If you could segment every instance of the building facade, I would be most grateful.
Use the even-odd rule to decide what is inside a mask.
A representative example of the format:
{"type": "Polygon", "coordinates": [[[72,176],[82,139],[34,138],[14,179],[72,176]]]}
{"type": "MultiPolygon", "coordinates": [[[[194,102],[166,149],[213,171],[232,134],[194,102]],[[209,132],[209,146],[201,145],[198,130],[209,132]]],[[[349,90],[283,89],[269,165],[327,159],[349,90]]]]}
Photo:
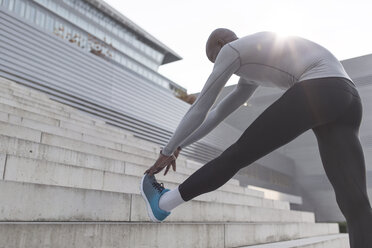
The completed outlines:
{"type": "Polygon", "coordinates": [[[85,51],[90,52],[107,60],[129,69],[162,86],[171,90],[178,89],[185,91],[185,89],[168,79],[157,73],[159,66],[163,64],[179,60],[181,57],[136,25],[114,10],[102,1],[62,0],[1,0],[0,5],[5,9],[13,13],[19,17],[39,27],[44,30],[70,42],[85,51]]]}

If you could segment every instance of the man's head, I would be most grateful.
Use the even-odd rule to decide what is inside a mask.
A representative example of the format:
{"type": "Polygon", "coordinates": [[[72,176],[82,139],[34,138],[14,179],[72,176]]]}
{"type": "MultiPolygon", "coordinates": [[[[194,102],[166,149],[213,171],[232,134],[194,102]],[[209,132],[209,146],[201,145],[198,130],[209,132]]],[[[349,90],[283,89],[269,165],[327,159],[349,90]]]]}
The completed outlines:
{"type": "Polygon", "coordinates": [[[234,32],[228,29],[222,28],[218,28],[211,33],[207,41],[206,46],[206,53],[209,60],[214,63],[219,52],[224,45],[228,43],[237,39],[239,39],[238,38],[234,32]]]}

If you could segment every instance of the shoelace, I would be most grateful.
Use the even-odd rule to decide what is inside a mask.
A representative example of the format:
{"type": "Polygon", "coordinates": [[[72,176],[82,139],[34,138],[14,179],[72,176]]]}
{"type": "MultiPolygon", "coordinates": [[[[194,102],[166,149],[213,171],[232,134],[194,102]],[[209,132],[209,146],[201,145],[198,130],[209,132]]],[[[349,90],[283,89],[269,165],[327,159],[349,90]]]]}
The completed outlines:
{"type": "Polygon", "coordinates": [[[163,183],[159,183],[155,181],[153,182],[152,183],[153,187],[159,191],[160,194],[164,189],[164,187],[163,183]]]}

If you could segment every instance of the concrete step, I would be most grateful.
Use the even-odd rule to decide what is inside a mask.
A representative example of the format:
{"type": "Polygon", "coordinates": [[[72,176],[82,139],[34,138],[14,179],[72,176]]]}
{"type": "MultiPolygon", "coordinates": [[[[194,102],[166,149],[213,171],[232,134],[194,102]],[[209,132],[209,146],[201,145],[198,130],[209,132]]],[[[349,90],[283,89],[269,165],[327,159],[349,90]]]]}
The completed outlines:
{"type": "MultiPolygon", "coordinates": [[[[139,217],[138,211],[130,211],[136,207],[140,207],[144,210],[145,206],[141,201],[140,195],[125,193],[113,192],[89,189],[76,188],[60,186],[40,184],[21,182],[4,180],[0,180],[0,194],[3,202],[7,203],[0,206],[0,221],[129,221],[140,218],[145,218],[144,221],[149,221],[146,215],[139,217]]],[[[189,214],[190,203],[189,206],[180,206],[172,211],[172,215],[179,215],[185,212],[189,214]]],[[[192,205],[198,204],[199,200],[194,198],[192,205]]],[[[198,197],[200,200],[202,196],[207,196],[213,193],[208,193],[198,197]]],[[[141,210],[140,215],[146,214],[141,210]]]]}
{"type": "Polygon", "coordinates": [[[61,123],[75,127],[76,125],[81,129],[89,128],[90,130],[94,129],[95,132],[103,133],[110,136],[124,139],[128,136],[133,138],[133,135],[128,133],[124,134],[124,133],[117,132],[117,129],[110,129],[111,126],[109,125],[100,126],[96,125],[95,121],[91,120],[90,121],[78,119],[73,118],[70,113],[55,113],[50,109],[46,108],[42,108],[38,106],[34,106],[30,103],[22,104],[16,101],[4,98],[0,98],[0,109],[4,109],[2,110],[5,111],[11,107],[16,108],[17,112],[11,112],[9,113],[17,114],[21,113],[21,115],[26,117],[30,116],[29,112],[27,116],[23,115],[22,110],[30,112],[34,114],[38,114],[45,118],[51,118],[58,121],[58,125],[62,125],[61,123]]]}
{"type": "Polygon", "coordinates": [[[68,112],[60,110],[56,110],[47,106],[38,103],[34,103],[26,99],[21,98],[13,96],[5,95],[0,92],[0,103],[19,108],[33,112],[36,112],[41,113],[49,117],[57,118],[62,118],[81,122],[82,123],[94,125],[94,121],[81,118],[74,119],[68,112]]]}
{"type": "MultiPolygon", "coordinates": [[[[52,124],[59,122],[58,120],[46,117],[45,121],[43,120],[43,116],[33,113],[21,110],[14,114],[12,109],[2,110],[0,108],[0,121],[19,126],[25,127],[24,131],[22,132],[17,131],[18,135],[17,137],[21,138],[23,133],[38,131],[57,135],[91,144],[95,144],[116,150],[128,152],[130,151],[136,154],[145,155],[155,161],[158,158],[160,149],[158,145],[133,137],[127,137],[124,139],[97,132],[93,130],[91,131],[86,128],[80,128],[73,124],[69,124],[62,122],[62,127],[57,124],[52,124]]],[[[190,174],[202,166],[202,164],[188,159],[181,154],[180,154],[177,160],[177,164],[187,164],[184,166],[190,170],[190,174]]],[[[235,185],[239,185],[239,181],[235,179],[231,180],[235,185]]],[[[13,127],[18,130],[19,130],[19,127],[13,127]]],[[[35,140],[33,137],[31,140],[35,140]]]]}
{"type": "Polygon", "coordinates": [[[6,83],[1,85],[2,79],[0,77],[0,91],[10,95],[23,98],[28,99],[33,102],[40,103],[49,106],[53,106],[53,108],[60,109],[69,113],[73,116],[79,116],[79,118],[88,119],[94,121],[96,126],[103,126],[110,129],[115,131],[117,133],[128,135],[132,135],[132,133],[123,129],[117,127],[106,125],[105,121],[100,119],[85,112],[72,107],[54,100],[50,99],[47,94],[18,84],[10,81],[10,84],[6,83]]]}
{"type": "Polygon", "coordinates": [[[50,99],[47,95],[41,92],[34,93],[34,91],[30,91],[26,88],[21,89],[13,87],[0,86],[0,95],[8,99],[12,99],[24,104],[39,105],[43,107],[50,111],[51,110],[56,113],[68,114],[72,117],[76,117],[76,118],[84,121],[88,120],[103,124],[106,122],[93,116],[87,114],[74,108],[58,102],[50,99]]]}
{"type": "Polygon", "coordinates": [[[43,132],[33,129],[31,129],[16,125],[11,124],[6,122],[0,121],[0,134],[7,135],[12,137],[24,139],[30,141],[36,142],[40,142],[41,140],[41,133],[43,132]]]}
{"type": "Polygon", "coordinates": [[[98,136],[102,137],[104,136],[108,139],[118,142],[123,143],[128,143],[132,142],[140,145],[145,149],[153,151],[154,150],[158,155],[160,151],[160,146],[157,144],[141,139],[137,138],[132,135],[126,135],[115,133],[115,131],[105,128],[111,125],[107,125],[100,127],[96,125],[95,126],[87,125],[79,123],[73,123],[70,121],[60,121],[60,127],[75,131],[80,132],[94,136],[98,136]]]}
{"type": "Polygon", "coordinates": [[[0,87],[0,96],[8,100],[14,100],[14,101],[22,104],[26,104],[31,103],[32,105],[39,106],[45,108],[49,107],[48,110],[56,111],[57,112],[59,111],[64,114],[69,114],[69,112],[65,111],[62,106],[54,105],[56,104],[51,104],[52,100],[44,98],[38,98],[38,96],[33,96],[29,95],[29,93],[23,90],[18,90],[10,87],[6,87],[2,86],[4,87],[0,87]]]}
{"type": "Polygon", "coordinates": [[[2,103],[0,103],[0,109],[3,114],[1,115],[4,115],[4,113],[10,113],[20,118],[26,118],[41,122],[49,125],[58,126],[60,121],[58,119],[54,118],[48,116],[35,113],[18,107],[14,107],[14,105],[10,105],[2,103]]]}
{"type": "Polygon", "coordinates": [[[39,103],[45,106],[51,106],[59,110],[66,111],[72,116],[70,117],[78,116],[78,120],[79,119],[83,118],[83,120],[89,119],[95,122],[94,125],[113,131],[116,133],[124,134],[128,135],[132,135],[132,133],[123,129],[114,126],[108,125],[102,120],[97,117],[69,106],[65,104],[52,100],[45,94],[36,90],[31,89],[27,87],[13,83],[11,86],[7,85],[0,87],[0,94],[2,90],[6,94],[17,97],[20,97],[22,102],[26,99],[33,103],[39,103]]]}
{"type": "Polygon", "coordinates": [[[35,248],[45,248],[49,247],[58,248],[66,247],[92,248],[105,247],[116,248],[151,247],[172,248],[176,247],[189,248],[229,248],[266,242],[306,237],[318,235],[324,235],[338,233],[334,225],[324,224],[304,224],[298,223],[276,224],[246,224],[224,223],[138,223],[112,222],[4,222],[0,224],[0,247],[35,248]]]}
{"type": "Polygon", "coordinates": [[[159,154],[160,148],[153,143],[145,142],[134,137],[128,136],[125,138],[121,138],[116,136],[103,133],[89,129],[79,128],[74,124],[66,124],[65,122],[61,123],[61,121],[53,118],[51,118],[27,111],[21,110],[22,109],[16,110],[13,107],[5,108],[0,103],[0,121],[9,123],[38,130],[39,131],[47,132],[72,138],[74,139],[83,140],[87,142],[101,144],[111,148],[120,150],[125,148],[128,149],[128,146],[135,147],[140,150],[149,152],[159,154]],[[72,130],[63,126],[73,126],[72,130]],[[79,132],[73,130],[79,130],[79,132]]]}
{"type": "MultiPolygon", "coordinates": [[[[61,103],[59,103],[49,99],[46,100],[43,98],[40,99],[35,97],[29,101],[21,97],[30,98],[28,95],[24,95],[18,92],[16,96],[14,94],[9,96],[9,92],[6,97],[10,100],[12,99],[14,100],[13,104],[22,103],[24,104],[18,107],[22,108],[24,106],[28,107],[32,106],[36,103],[35,109],[36,113],[40,108],[37,104],[38,103],[42,104],[44,109],[48,111],[52,111],[49,106],[54,106],[56,103],[58,109],[62,108],[63,109],[67,108],[67,110],[72,112],[67,112],[69,116],[73,121],[72,126],[74,128],[82,126],[79,130],[86,130],[87,126],[91,129],[91,123],[93,120],[93,125],[96,133],[97,131],[106,133],[106,135],[111,135],[117,138],[122,138],[130,140],[134,138],[132,133],[116,127],[109,125],[105,124],[105,122],[97,118],[92,117],[86,113],[82,112],[61,103]],[[78,121],[80,120],[86,124],[76,123],[76,119],[78,121]],[[80,116],[77,118],[72,118],[76,115],[80,116]],[[86,123],[86,119],[92,120],[86,123]],[[125,137],[121,137],[122,134],[125,137]]],[[[137,139],[139,143],[141,143],[145,145],[154,147],[154,144],[145,140],[137,139]]],[[[69,124],[65,118],[66,114],[65,110],[61,117],[61,125],[69,124]],[[65,120],[67,123],[64,123],[65,120]]],[[[15,90],[12,88],[10,89],[6,88],[2,90],[0,86],[0,90],[13,92],[15,90]]],[[[155,145],[158,153],[159,153],[160,149],[158,145],[155,145]]],[[[54,111],[55,115],[58,115],[58,110],[54,111]]],[[[44,117],[50,117],[49,115],[44,117]]],[[[43,94],[38,92],[36,93],[43,94]]]]}
{"type": "MultiPolygon", "coordinates": [[[[0,122],[0,137],[1,142],[0,147],[0,152],[15,155],[32,158],[47,160],[53,162],[63,163],[71,165],[85,167],[118,173],[126,173],[142,175],[145,170],[151,166],[155,160],[131,153],[118,151],[95,145],[82,142],[76,144],[76,140],[68,140],[75,145],[61,145],[66,138],[59,136],[51,135],[44,133],[41,139],[42,143],[37,140],[32,141],[23,139],[21,137],[13,138],[11,135],[15,133],[13,128],[8,128],[0,122]],[[1,133],[6,133],[3,136],[1,133]],[[8,132],[10,135],[6,135],[8,132]],[[126,165],[127,172],[125,169],[126,165]]],[[[230,180],[219,189],[223,191],[232,192],[259,197],[262,197],[262,192],[254,190],[249,190],[246,188],[238,186],[230,180]]],[[[163,176],[165,180],[180,183],[188,178],[189,169],[178,163],[178,170],[180,173],[172,171],[166,176],[163,176]]],[[[19,137],[22,133],[19,129],[16,135],[19,137]]],[[[25,133],[30,134],[27,130],[25,133]]]]}
{"type": "Polygon", "coordinates": [[[318,236],[314,237],[304,238],[288,241],[277,242],[268,244],[256,245],[250,246],[246,246],[243,248],[350,248],[349,242],[349,238],[347,233],[339,234],[335,234],[318,236]]]}
{"type": "Polygon", "coordinates": [[[161,150],[153,144],[145,144],[142,142],[138,142],[138,139],[130,137],[125,138],[125,139],[114,136],[107,135],[102,133],[85,129],[81,129],[80,132],[75,131],[64,127],[60,127],[59,120],[52,119],[48,119],[44,122],[42,118],[38,119],[40,116],[31,113],[31,116],[28,114],[21,116],[18,114],[8,113],[12,111],[4,110],[0,110],[0,121],[6,122],[12,124],[41,131],[59,135],[87,142],[87,143],[100,144],[107,147],[118,150],[129,149],[132,147],[136,147],[137,150],[143,152],[150,152],[154,158],[159,152],[161,150]],[[57,124],[50,123],[55,120],[57,124]]]}
{"type": "MultiPolygon", "coordinates": [[[[5,88],[0,86],[0,96],[5,99],[4,103],[8,103],[17,104],[21,107],[33,108],[36,110],[43,110],[53,114],[57,116],[66,117],[83,122],[83,123],[105,125],[105,121],[97,117],[93,116],[69,106],[50,99],[46,99],[42,97],[37,96],[30,96],[26,93],[21,92],[16,90],[12,88],[5,88]]],[[[130,132],[124,130],[119,128],[113,127],[116,131],[122,134],[130,134],[130,132]]]]}
{"type": "Polygon", "coordinates": [[[57,186],[1,180],[0,181],[0,192],[2,204],[0,206],[0,221],[130,221],[131,198],[131,194],[94,190],[57,186]]]}
{"type": "MultiPolygon", "coordinates": [[[[194,169],[194,170],[199,168],[203,165],[202,164],[194,163],[189,163],[192,165],[188,165],[186,166],[194,169]]],[[[68,127],[76,129],[77,125],[74,123],[66,123],[66,127],[67,125],[68,127]]],[[[234,179],[230,181],[234,182],[237,185],[240,183],[236,180],[234,179]]],[[[113,145],[117,147],[121,145],[119,144],[115,144],[113,145]]],[[[182,160],[182,156],[181,154],[178,160],[179,162],[181,158],[182,160]]],[[[91,137],[85,137],[85,141],[86,140],[91,137]]],[[[85,128],[81,129],[84,130],[88,130],[85,128]]],[[[80,136],[76,136],[75,135],[73,136],[78,137],[80,136]]],[[[63,122],[62,125],[64,124],[63,122]]],[[[107,136],[106,134],[105,137],[107,136]]],[[[137,140],[139,140],[138,138],[137,140]]],[[[94,134],[94,131],[93,132],[94,134]]]]}
{"type": "MultiPolygon", "coordinates": [[[[97,131],[97,125],[93,125],[87,124],[77,123],[74,121],[64,119],[62,120],[57,119],[48,117],[49,116],[44,116],[40,114],[32,113],[27,113],[29,117],[31,114],[34,121],[38,116],[41,116],[40,120],[43,120],[43,118],[48,118],[48,122],[44,124],[50,124],[51,120],[49,119],[53,119],[57,124],[53,125],[55,126],[57,125],[65,129],[67,129],[82,133],[86,133],[90,135],[100,136],[101,137],[123,143],[125,141],[134,143],[140,143],[139,145],[145,148],[144,144],[150,147],[148,150],[155,150],[158,157],[160,149],[158,145],[154,145],[153,143],[141,140],[136,138],[132,136],[120,137],[112,134],[111,126],[100,123],[99,125],[104,126],[105,130],[104,132],[108,131],[110,133],[99,133],[103,130],[97,131]],[[108,130],[105,129],[108,128],[108,130]]],[[[195,170],[199,168],[203,165],[194,161],[194,163],[190,163],[189,167],[195,170]]],[[[239,185],[238,180],[234,180],[235,184],[239,185]]],[[[182,155],[179,155],[178,161],[182,159],[182,155]]],[[[33,124],[32,128],[36,128],[37,124],[33,124]]],[[[22,116],[25,117],[24,113],[22,116]]],[[[42,127],[45,128],[45,126],[42,127]]]]}
{"type": "MultiPolygon", "coordinates": [[[[49,145],[42,144],[21,139],[19,139],[3,135],[0,135],[0,153],[16,156],[53,162],[67,164],[71,166],[94,169],[106,172],[110,172],[116,174],[122,174],[132,176],[137,176],[139,181],[143,174],[143,173],[148,167],[141,164],[137,164],[136,161],[132,162],[125,159],[123,160],[114,160],[107,157],[102,157],[95,155],[71,150],[49,145]]],[[[248,205],[267,207],[282,209],[289,209],[289,203],[284,201],[277,201],[269,199],[265,199],[256,195],[253,195],[231,192],[231,188],[224,186],[217,190],[216,196],[204,200],[211,201],[221,201],[226,203],[230,203],[248,205]]],[[[184,181],[188,176],[185,172],[183,167],[178,167],[177,172],[171,171],[169,174],[165,176],[160,173],[156,175],[157,179],[162,182],[177,185],[184,181]]]]}
{"type": "MultiPolygon", "coordinates": [[[[45,107],[48,108],[55,105],[54,109],[58,111],[62,110],[67,106],[68,110],[74,113],[80,114],[84,121],[88,115],[73,108],[57,102],[50,100],[46,95],[35,90],[30,89],[22,86],[12,82],[12,87],[5,88],[5,92],[12,97],[14,97],[20,101],[27,104],[34,103],[38,104],[39,103],[45,107]],[[31,101],[26,101],[29,99],[31,101]]],[[[203,165],[192,161],[187,161],[187,166],[193,169],[192,171],[201,167],[203,165]]],[[[77,127],[76,123],[66,123],[66,127],[67,126],[75,128],[77,127]]],[[[138,143],[143,141],[130,136],[128,136],[127,139],[135,139],[138,143]]],[[[102,122],[98,121],[94,125],[107,126],[102,122]]],[[[239,185],[238,180],[233,179],[229,182],[239,185]]],[[[109,129],[115,128],[117,132],[118,131],[122,131],[122,129],[109,126],[109,129]]],[[[88,136],[88,135],[83,136],[86,141],[92,138],[88,136]]],[[[178,163],[183,157],[181,154],[178,159],[178,163]]],[[[121,144],[114,144],[117,148],[121,144]]],[[[81,136],[73,134],[74,137],[79,137],[81,136]]],[[[160,149],[157,147],[157,156],[160,149]]],[[[82,129],[86,131],[86,126],[82,129]]],[[[141,144],[141,148],[144,148],[143,144],[141,144]]],[[[97,142],[97,139],[92,141],[93,142],[97,142]]],[[[53,120],[56,122],[59,120],[55,119],[53,120]]],[[[47,118],[46,115],[42,117],[47,118]]],[[[23,120],[24,118],[19,117],[23,120]]],[[[90,118],[94,118],[89,116],[90,118]]],[[[92,132],[95,133],[96,131],[92,132]]],[[[106,137],[107,135],[103,136],[106,137]]],[[[151,144],[150,142],[147,143],[151,144]]]]}
{"type": "MultiPolygon", "coordinates": [[[[334,223],[314,223],[314,214],[309,212],[291,211],[287,202],[263,199],[263,192],[237,186],[237,179],[231,181],[217,190],[200,196],[176,208],[166,222],[161,224],[149,223],[144,201],[139,194],[139,182],[144,170],[153,164],[158,156],[159,149],[157,145],[136,138],[132,135],[72,108],[50,100],[42,93],[25,88],[10,81],[5,81],[5,90],[0,79],[0,125],[0,147],[0,151],[8,154],[0,154],[0,174],[4,177],[0,182],[0,193],[2,201],[7,204],[0,204],[0,220],[29,221],[34,222],[3,222],[0,226],[0,247],[158,247],[233,247],[338,233],[338,225],[334,223]],[[66,222],[52,223],[48,221],[101,221],[76,223],[66,222]],[[172,235],[162,236],[158,234],[162,231],[172,231],[172,235]],[[124,221],[114,223],[104,221],[124,221]]],[[[157,174],[158,180],[167,182],[166,188],[174,188],[202,164],[188,160],[183,160],[181,154],[177,161],[178,172],[171,171],[166,177],[157,174]]]]}
{"type": "Polygon", "coordinates": [[[251,189],[258,190],[264,192],[264,198],[269,199],[286,201],[290,203],[298,204],[302,204],[302,197],[297,195],[290,194],[284,193],[269,189],[255,186],[251,185],[246,186],[251,189]]]}
{"type": "MultiPolygon", "coordinates": [[[[4,180],[0,180],[0,193],[2,202],[7,203],[0,205],[0,221],[78,221],[131,221],[131,215],[130,211],[138,201],[136,200],[132,201],[132,197],[138,197],[141,195],[135,194],[105,191],[100,190],[76,188],[60,186],[21,182],[4,180]]],[[[221,192],[215,191],[195,197],[191,202],[216,202],[233,205],[237,204],[233,193],[224,196],[221,192]],[[217,198],[219,201],[212,201],[217,198]]],[[[181,215],[183,206],[180,206],[172,211],[172,214],[181,215]]],[[[143,203],[140,207],[146,207],[143,203]]]]}
{"type": "MultiPolygon", "coordinates": [[[[41,139],[41,143],[51,145],[57,146],[82,152],[91,153],[104,157],[109,157],[113,159],[130,161],[130,162],[144,165],[148,167],[153,166],[155,160],[137,156],[139,155],[125,154],[125,153],[95,145],[85,143],[69,139],[64,137],[43,133],[41,139]]],[[[250,195],[252,196],[263,197],[263,192],[255,190],[248,189],[248,188],[235,185],[235,183],[227,183],[220,188],[221,190],[250,195]]],[[[182,166],[181,161],[177,161],[178,166],[182,166]]],[[[186,168],[189,162],[190,161],[186,161],[186,168]]],[[[236,179],[232,179],[229,181],[233,181],[236,179]]]]}
{"type": "MultiPolygon", "coordinates": [[[[0,129],[0,134],[8,134],[20,138],[24,137],[23,134],[28,136],[24,139],[35,141],[39,140],[40,131],[47,133],[53,134],[74,140],[81,141],[85,143],[93,144],[103,146],[115,150],[127,152],[147,157],[154,163],[160,154],[148,150],[141,144],[134,143],[127,140],[122,140],[121,143],[114,142],[110,140],[81,133],[64,128],[57,127],[52,125],[45,124],[40,122],[0,111],[0,126],[5,127],[2,131],[0,129]],[[18,126],[25,127],[24,130],[18,126]],[[30,138],[30,134],[32,134],[30,138]]],[[[190,175],[195,171],[195,168],[201,167],[200,163],[189,160],[187,160],[184,156],[180,155],[177,160],[177,167],[180,168],[180,171],[190,175]]],[[[227,183],[239,186],[239,181],[235,179],[232,179],[227,183]]]]}
{"type": "MultiPolygon", "coordinates": [[[[18,119],[22,120],[23,118],[27,118],[36,121],[51,125],[94,136],[98,136],[103,137],[112,141],[123,143],[130,142],[134,142],[141,146],[145,149],[159,153],[160,149],[159,145],[153,143],[145,140],[139,139],[135,137],[131,133],[122,131],[122,129],[117,128],[113,126],[97,122],[93,124],[84,123],[78,120],[62,115],[62,116],[55,113],[50,114],[50,109],[46,112],[38,108],[30,108],[30,104],[23,105],[16,102],[11,102],[11,100],[5,100],[0,103],[0,111],[18,116],[18,119]]],[[[2,114],[4,117],[4,113],[2,114]]]]}
{"type": "MultiPolygon", "coordinates": [[[[4,175],[4,180],[58,186],[114,192],[121,193],[132,193],[132,204],[131,221],[148,221],[148,218],[144,201],[139,194],[139,188],[140,178],[138,177],[112,173],[91,169],[72,166],[40,160],[32,159],[9,155],[7,155],[5,164],[4,175]]],[[[275,222],[314,222],[314,213],[309,212],[267,208],[228,204],[212,202],[190,201],[182,205],[183,212],[177,212],[169,218],[169,221],[224,221],[275,222]]],[[[174,188],[177,184],[166,183],[174,188]]]]}
{"type": "MultiPolygon", "coordinates": [[[[39,132],[43,132],[57,135],[70,138],[76,140],[91,144],[99,145],[116,150],[120,151],[129,152],[143,156],[147,157],[156,161],[158,155],[153,151],[149,151],[139,144],[126,142],[126,144],[122,144],[84,134],[73,131],[63,128],[52,126],[45,124],[32,120],[25,118],[15,116],[11,114],[8,114],[0,111],[0,128],[1,126],[0,133],[1,134],[12,136],[17,135],[17,138],[25,137],[26,140],[37,141],[39,132]],[[36,130],[36,135],[31,135],[31,137],[22,134],[29,134],[35,133],[36,130]],[[18,126],[25,127],[23,129],[18,126]],[[16,130],[16,132],[12,132],[12,130],[16,130]],[[136,145],[135,148],[132,146],[136,145]]],[[[179,171],[189,174],[191,174],[195,171],[186,167],[182,167],[186,162],[182,163],[182,159],[180,156],[177,161],[180,169],[179,171]]],[[[238,181],[234,179],[233,183],[236,185],[239,185],[238,181]]]]}
{"type": "Polygon", "coordinates": [[[32,89],[32,88],[21,85],[20,84],[2,77],[0,77],[0,88],[2,89],[6,89],[15,90],[13,89],[19,90],[30,96],[40,99],[49,100],[49,97],[45,94],[37,90],[32,89]]]}
{"type": "MultiPolygon", "coordinates": [[[[66,114],[71,119],[76,121],[80,121],[87,124],[93,124],[97,129],[101,129],[105,131],[113,132],[120,135],[133,136],[131,132],[125,130],[111,125],[107,125],[104,121],[96,117],[90,115],[86,113],[73,108],[73,107],[68,106],[50,99],[46,100],[42,100],[31,98],[26,95],[22,95],[21,93],[13,94],[9,94],[4,93],[4,89],[0,89],[0,94],[8,100],[5,102],[12,102],[12,104],[19,104],[20,109],[21,108],[26,105],[26,107],[34,107],[34,111],[38,111],[40,109],[40,105],[42,105],[42,109],[53,113],[53,116],[61,116],[61,118],[66,118],[66,114]],[[57,103],[57,107],[51,108],[48,106],[55,106],[57,103]]],[[[12,89],[5,89],[5,91],[12,91],[12,89]]]]}

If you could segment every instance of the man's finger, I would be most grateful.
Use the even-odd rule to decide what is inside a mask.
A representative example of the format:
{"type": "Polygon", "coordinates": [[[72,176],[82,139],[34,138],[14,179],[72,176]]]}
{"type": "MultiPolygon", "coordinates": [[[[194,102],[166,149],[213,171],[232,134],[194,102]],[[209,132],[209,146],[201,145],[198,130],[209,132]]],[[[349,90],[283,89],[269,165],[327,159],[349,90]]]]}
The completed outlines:
{"type": "Polygon", "coordinates": [[[172,163],[172,167],[175,172],[176,170],[176,161],[175,159],[172,163]]]}
{"type": "Polygon", "coordinates": [[[169,164],[166,168],[164,175],[165,176],[169,170],[170,166],[169,164]]]}

